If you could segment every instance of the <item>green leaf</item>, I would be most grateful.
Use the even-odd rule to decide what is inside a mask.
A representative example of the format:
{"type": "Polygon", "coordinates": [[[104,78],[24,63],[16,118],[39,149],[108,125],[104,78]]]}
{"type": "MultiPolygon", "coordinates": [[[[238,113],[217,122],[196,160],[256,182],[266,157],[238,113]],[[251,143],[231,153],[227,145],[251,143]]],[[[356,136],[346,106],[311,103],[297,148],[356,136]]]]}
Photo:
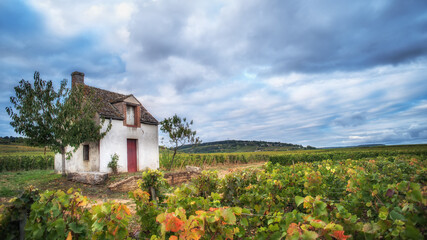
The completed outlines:
{"type": "Polygon", "coordinates": [[[233,212],[237,215],[240,215],[242,212],[242,208],[238,207],[234,207],[232,208],[233,212]]]}
{"type": "Polygon", "coordinates": [[[319,228],[323,229],[326,225],[326,223],[320,220],[312,220],[311,222],[310,220],[310,225],[311,225],[316,228],[319,229],[319,228]]]}
{"type": "Polygon", "coordinates": [[[75,233],[82,233],[82,229],[83,231],[84,227],[80,226],[75,222],[73,222],[69,224],[70,229],[75,233]]]}
{"type": "Polygon", "coordinates": [[[269,239],[274,240],[278,240],[282,239],[283,236],[282,235],[284,234],[279,231],[276,232],[275,232],[271,235],[269,239]]]}
{"type": "Polygon", "coordinates": [[[311,231],[304,231],[304,233],[302,235],[302,239],[307,240],[312,240],[317,239],[319,235],[315,232],[311,231]]]}
{"type": "Polygon", "coordinates": [[[33,233],[33,237],[36,239],[41,238],[43,234],[43,232],[42,228],[38,228],[40,229],[36,229],[33,233]]]}
{"type": "Polygon", "coordinates": [[[410,186],[412,190],[409,195],[411,199],[415,201],[422,202],[422,196],[421,192],[420,185],[416,183],[410,183],[410,186]]]}
{"type": "Polygon", "coordinates": [[[326,215],[327,213],[327,209],[326,211],[327,204],[321,201],[315,201],[314,211],[314,215],[319,216],[326,215]]]}
{"type": "Polygon", "coordinates": [[[269,225],[268,228],[269,231],[274,232],[278,231],[280,229],[278,225],[279,224],[271,224],[273,225],[269,225]]]}
{"type": "Polygon", "coordinates": [[[381,220],[386,220],[388,215],[388,209],[386,207],[383,206],[380,208],[379,217],[381,220]]]}
{"type": "Polygon", "coordinates": [[[295,196],[295,201],[298,207],[300,205],[304,202],[304,198],[299,196],[295,196]]]}
{"type": "Polygon", "coordinates": [[[236,218],[233,212],[232,213],[232,209],[229,208],[225,209],[222,213],[223,218],[224,216],[224,221],[229,224],[235,224],[236,222],[236,218]]]}
{"type": "Polygon", "coordinates": [[[247,225],[248,227],[248,220],[246,218],[242,218],[240,221],[241,225],[246,227],[247,225]]]}
{"type": "Polygon", "coordinates": [[[423,239],[423,235],[421,233],[418,229],[411,225],[407,225],[404,232],[405,236],[409,239],[423,239]]]}
{"type": "Polygon", "coordinates": [[[400,231],[398,229],[394,229],[391,233],[392,236],[397,237],[399,236],[400,231]]]}
{"type": "Polygon", "coordinates": [[[242,211],[242,213],[251,214],[251,211],[249,209],[243,208],[242,211]]]}
{"type": "Polygon", "coordinates": [[[95,231],[102,231],[103,227],[104,227],[104,223],[100,223],[97,221],[95,221],[92,225],[92,230],[95,231]]]}
{"type": "Polygon", "coordinates": [[[57,219],[57,220],[53,222],[53,226],[54,225],[56,230],[60,232],[65,232],[65,223],[63,219],[61,218],[57,219]]]}
{"type": "Polygon", "coordinates": [[[406,221],[405,217],[397,211],[396,210],[392,210],[390,213],[390,218],[393,220],[397,220],[406,221]]]}
{"type": "Polygon", "coordinates": [[[407,186],[407,182],[405,181],[403,182],[402,182],[397,185],[397,188],[400,192],[404,193],[408,190],[406,190],[407,186]]]}

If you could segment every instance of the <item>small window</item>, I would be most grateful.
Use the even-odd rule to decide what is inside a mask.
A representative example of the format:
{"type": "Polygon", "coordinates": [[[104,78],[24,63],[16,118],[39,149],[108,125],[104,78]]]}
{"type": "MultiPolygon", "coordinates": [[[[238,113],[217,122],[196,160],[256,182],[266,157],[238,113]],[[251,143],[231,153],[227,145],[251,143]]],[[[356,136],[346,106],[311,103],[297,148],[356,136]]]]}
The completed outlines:
{"type": "Polygon", "coordinates": [[[83,160],[88,161],[89,161],[89,145],[87,144],[85,145],[83,145],[83,160]]]}
{"type": "Polygon", "coordinates": [[[135,107],[133,106],[129,106],[128,104],[126,111],[126,124],[129,125],[135,125],[135,107]]]}

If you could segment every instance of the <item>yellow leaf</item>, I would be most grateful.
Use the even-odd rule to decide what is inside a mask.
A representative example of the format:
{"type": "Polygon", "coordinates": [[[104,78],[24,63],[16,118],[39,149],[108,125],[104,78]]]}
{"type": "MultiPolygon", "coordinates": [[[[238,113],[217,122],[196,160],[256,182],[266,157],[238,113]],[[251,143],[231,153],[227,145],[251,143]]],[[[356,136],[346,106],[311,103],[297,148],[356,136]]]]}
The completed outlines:
{"type": "Polygon", "coordinates": [[[72,240],[72,237],[71,230],[68,234],[67,238],[65,239],[68,240],[72,240]]]}
{"type": "Polygon", "coordinates": [[[199,210],[195,212],[197,215],[201,215],[201,214],[205,213],[205,211],[199,210]]]}

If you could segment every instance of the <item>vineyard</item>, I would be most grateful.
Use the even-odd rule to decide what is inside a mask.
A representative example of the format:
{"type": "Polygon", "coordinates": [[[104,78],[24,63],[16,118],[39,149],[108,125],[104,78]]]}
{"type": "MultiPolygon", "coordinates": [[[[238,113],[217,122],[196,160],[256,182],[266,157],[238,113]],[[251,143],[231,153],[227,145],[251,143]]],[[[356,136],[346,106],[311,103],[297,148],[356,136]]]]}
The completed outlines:
{"type": "Polygon", "coordinates": [[[230,172],[221,180],[215,171],[211,172],[205,171],[189,183],[173,188],[168,186],[161,171],[148,171],[144,172],[138,189],[128,194],[135,207],[131,209],[124,204],[115,202],[106,202],[99,204],[72,190],[66,193],[59,191],[48,191],[40,193],[35,189],[27,189],[22,196],[13,199],[8,206],[0,210],[0,234],[14,240],[23,232],[30,239],[123,239],[130,238],[151,239],[381,239],[425,239],[427,231],[427,206],[426,198],[427,190],[426,155],[424,150],[415,147],[411,148],[394,149],[396,152],[388,154],[380,150],[372,152],[373,156],[367,156],[361,151],[348,151],[334,150],[343,154],[326,160],[328,151],[318,151],[318,159],[303,152],[297,154],[289,160],[279,154],[271,159],[277,163],[268,162],[260,169],[250,169],[230,172]],[[19,227],[22,222],[26,222],[25,228],[19,227]],[[351,154],[361,157],[350,159],[351,154]]]}
{"type": "Polygon", "coordinates": [[[24,171],[36,169],[53,169],[54,161],[54,154],[50,151],[43,148],[32,147],[23,145],[13,144],[0,144],[0,172],[11,171],[24,171]]]}
{"type": "MultiPolygon", "coordinates": [[[[210,153],[198,154],[178,153],[175,158],[174,169],[181,169],[188,165],[203,167],[234,164],[241,164],[270,161],[284,165],[300,162],[308,162],[325,160],[329,159],[334,160],[345,159],[352,158],[350,159],[370,158],[382,156],[384,157],[400,155],[413,155],[421,157],[423,159],[427,158],[427,145],[402,145],[400,146],[387,146],[363,148],[322,149],[310,150],[274,151],[245,152],[229,153],[210,153]]],[[[53,169],[53,159],[54,153],[48,150],[44,155],[44,149],[19,145],[0,145],[0,172],[5,171],[14,171],[38,169],[53,169]]],[[[166,169],[170,164],[172,154],[170,150],[160,148],[160,169],[166,169]]]]}
{"type": "MultiPolygon", "coordinates": [[[[357,148],[326,149],[306,150],[280,151],[267,151],[251,152],[229,153],[217,153],[195,154],[179,153],[175,158],[175,163],[174,167],[179,169],[189,165],[202,167],[209,166],[213,166],[225,164],[243,164],[247,163],[271,161],[274,163],[286,164],[290,164],[298,162],[307,162],[331,159],[332,160],[369,158],[382,156],[384,157],[400,155],[414,155],[426,160],[427,156],[427,145],[401,145],[399,146],[389,146],[357,148]]],[[[160,153],[160,167],[170,166],[170,162],[172,154],[170,151],[162,150],[160,153]]]]}

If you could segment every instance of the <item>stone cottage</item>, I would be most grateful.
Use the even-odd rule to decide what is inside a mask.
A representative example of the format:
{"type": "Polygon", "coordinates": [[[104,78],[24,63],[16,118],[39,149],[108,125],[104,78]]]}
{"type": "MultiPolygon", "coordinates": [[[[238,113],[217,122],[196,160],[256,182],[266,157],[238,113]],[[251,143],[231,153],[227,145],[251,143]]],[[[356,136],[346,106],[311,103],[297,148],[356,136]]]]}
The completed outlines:
{"type": "MultiPolygon", "coordinates": [[[[110,172],[111,170],[107,166],[110,161],[113,154],[119,155],[118,168],[119,172],[133,172],[147,168],[156,169],[159,167],[158,128],[158,122],[132,94],[126,95],[97,88],[86,85],[95,96],[96,98],[100,99],[100,107],[97,113],[97,118],[101,117],[106,119],[103,128],[105,131],[111,119],[112,129],[99,142],[88,142],[81,144],[70,160],[66,160],[66,173],[81,172],[110,172]]],[[[72,87],[78,84],[84,84],[84,73],[78,72],[72,72],[72,87]]],[[[55,154],[55,172],[62,172],[62,163],[60,154],[55,154]]]]}

